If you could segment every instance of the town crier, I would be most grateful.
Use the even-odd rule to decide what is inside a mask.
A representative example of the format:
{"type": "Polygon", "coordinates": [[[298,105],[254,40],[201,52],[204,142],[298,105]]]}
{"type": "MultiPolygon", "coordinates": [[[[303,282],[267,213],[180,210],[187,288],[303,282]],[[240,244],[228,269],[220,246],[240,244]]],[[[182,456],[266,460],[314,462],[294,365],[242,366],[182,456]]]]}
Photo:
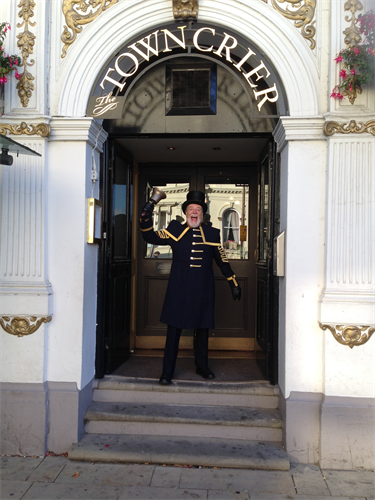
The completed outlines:
{"type": "Polygon", "coordinates": [[[152,216],[154,204],[149,202],[143,207],[140,222],[140,226],[144,240],[152,245],[169,245],[173,252],[173,260],[167,289],[160,321],[167,324],[167,332],[163,363],[163,370],[159,382],[164,385],[171,384],[175,369],[179,343],[182,329],[194,329],[194,349],[196,373],[207,379],[216,378],[208,366],[208,330],[214,327],[214,286],[213,259],[217,263],[222,273],[226,277],[231,288],[233,299],[241,299],[241,289],[231,268],[227,257],[221,245],[219,230],[202,223],[204,215],[207,211],[204,194],[199,191],[190,191],[187,195],[187,200],[182,204],[182,209],[186,217],[186,222],[182,224],[176,220],[172,220],[166,229],[154,232],[152,216]]]}

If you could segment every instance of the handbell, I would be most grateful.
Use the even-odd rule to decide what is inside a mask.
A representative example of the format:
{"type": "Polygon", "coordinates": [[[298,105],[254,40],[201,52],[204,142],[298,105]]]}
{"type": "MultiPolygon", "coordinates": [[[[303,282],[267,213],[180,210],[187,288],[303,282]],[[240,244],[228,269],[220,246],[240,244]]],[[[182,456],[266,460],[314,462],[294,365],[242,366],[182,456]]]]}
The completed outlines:
{"type": "Polygon", "coordinates": [[[158,203],[163,199],[164,199],[167,197],[164,191],[163,191],[157,187],[153,187],[153,190],[149,200],[150,201],[156,205],[158,203]]]}

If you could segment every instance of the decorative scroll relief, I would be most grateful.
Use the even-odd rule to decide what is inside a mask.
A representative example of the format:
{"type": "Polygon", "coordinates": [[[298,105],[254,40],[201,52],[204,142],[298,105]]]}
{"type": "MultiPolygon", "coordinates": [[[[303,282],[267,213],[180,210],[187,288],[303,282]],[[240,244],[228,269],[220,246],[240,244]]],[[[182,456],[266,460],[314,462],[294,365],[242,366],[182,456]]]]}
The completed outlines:
{"type": "Polygon", "coordinates": [[[43,317],[31,316],[29,320],[27,317],[15,317],[11,318],[7,316],[2,316],[0,319],[0,324],[4,331],[12,335],[20,337],[30,335],[37,331],[42,324],[50,322],[52,320],[52,316],[43,317]]]}
{"type": "Polygon", "coordinates": [[[189,19],[197,19],[198,13],[198,0],[173,0],[173,13],[175,20],[180,19],[184,20],[189,19]]]}
{"type": "MultiPolygon", "coordinates": [[[[357,0],[347,0],[344,5],[344,11],[351,11],[351,17],[345,15],[345,21],[350,22],[350,26],[343,31],[343,33],[345,36],[344,40],[346,44],[346,49],[352,48],[359,45],[361,43],[362,39],[359,29],[356,25],[357,19],[354,14],[358,11],[363,10],[363,6],[361,2],[357,0]]],[[[348,97],[350,103],[353,105],[357,97],[357,94],[362,94],[362,90],[361,86],[353,86],[353,87],[345,89],[343,93],[344,96],[348,97]]]]}
{"type": "Polygon", "coordinates": [[[329,121],[325,122],[323,129],[324,136],[331,136],[337,133],[341,133],[345,134],[354,133],[358,134],[365,133],[369,133],[375,136],[375,120],[371,120],[365,123],[361,122],[357,123],[355,120],[351,120],[348,124],[343,123],[339,124],[338,122],[334,121],[329,121]]]}
{"type": "Polygon", "coordinates": [[[347,49],[358,45],[361,41],[361,35],[359,29],[356,25],[357,18],[355,17],[355,13],[360,10],[363,10],[363,6],[361,2],[357,0],[348,0],[344,6],[344,11],[350,11],[352,15],[351,18],[349,16],[345,16],[345,20],[351,23],[349,27],[344,30],[343,33],[345,36],[344,40],[346,44],[347,49]]]}
{"type": "Polygon", "coordinates": [[[34,15],[35,4],[34,0],[21,0],[18,5],[21,9],[18,16],[23,19],[22,23],[17,24],[18,29],[24,27],[23,32],[16,36],[18,40],[17,45],[22,53],[22,60],[20,67],[24,66],[24,71],[21,75],[16,87],[17,87],[19,96],[23,107],[27,107],[28,103],[33,91],[35,88],[32,82],[35,78],[28,70],[27,68],[34,65],[36,61],[32,60],[28,61],[29,56],[33,53],[36,37],[29,29],[30,26],[34,27],[37,23],[30,20],[34,15]]]}
{"type": "Polygon", "coordinates": [[[289,19],[295,21],[294,24],[296,28],[301,29],[302,36],[309,41],[311,50],[315,49],[316,43],[314,37],[316,33],[315,22],[313,19],[315,15],[316,5],[316,0],[271,0],[273,6],[280,14],[289,19]],[[281,8],[279,4],[285,4],[283,3],[291,4],[292,10],[287,6],[285,9],[281,8]]]}
{"type": "Polygon", "coordinates": [[[21,122],[21,125],[14,125],[0,123],[0,134],[6,135],[8,131],[10,135],[29,135],[27,136],[35,135],[39,135],[40,137],[44,137],[49,138],[51,133],[51,129],[49,125],[42,123],[35,125],[27,125],[26,122],[21,122]]]}
{"type": "Polygon", "coordinates": [[[351,325],[347,326],[341,325],[336,325],[336,326],[325,324],[319,323],[320,328],[324,331],[328,329],[332,334],[336,341],[343,345],[350,347],[351,349],[355,346],[360,346],[365,344],[370,339],[372,335],[375,331],[375,327],[365,326],[355,326],[351,325]]]}
{"type": "Polygon", "coordinates": [[[77,35],[81,33],[84,25],[88,24],[95,20],[101,14],[110,7],[118,2],[118,0],[63,0],[62,7],[62,11],[64,15],[66,23],[62,34],[61,39],[64,44],[61,57],[64,58],[70,45],[74,43],[77,37],[77,35]]]}

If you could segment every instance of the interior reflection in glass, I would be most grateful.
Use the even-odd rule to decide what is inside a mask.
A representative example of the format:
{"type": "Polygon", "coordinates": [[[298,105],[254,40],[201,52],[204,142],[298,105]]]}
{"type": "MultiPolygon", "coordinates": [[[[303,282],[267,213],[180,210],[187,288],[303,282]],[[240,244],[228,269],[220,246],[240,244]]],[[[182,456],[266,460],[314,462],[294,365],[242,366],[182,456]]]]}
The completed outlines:
{"type": "MultiPolygon", "coordinates": [[[[182,223],[185,223],[185,216],[182,210],[182,205],[186,200],[186,196],[189,191],[189,183],[169,183],[164,185],[160,185],[160,188],[166,193],[167,198],[160,201],[155,207],[153,220],[154,224],[154,230],[159,231],[166,228],[173,219],[175,219],[182,223]]],[[[146,256],[144,257],[151,259],[172,259],[172,250],[170,246],[152,245],[147,243],[146,256]]]]}
{"type": "Polygon", "coordinates": [[[205,185],[206,200],[208,207],[208,211],[205,217],[205,222],[221,230],[221,243],[224,249],[228,259],[248,259],[248,239],[241,241],[240,234],[240,226],[248,226],[248,208],[249,188],[248,184],[215,184],[211,183],[205,185]]]}

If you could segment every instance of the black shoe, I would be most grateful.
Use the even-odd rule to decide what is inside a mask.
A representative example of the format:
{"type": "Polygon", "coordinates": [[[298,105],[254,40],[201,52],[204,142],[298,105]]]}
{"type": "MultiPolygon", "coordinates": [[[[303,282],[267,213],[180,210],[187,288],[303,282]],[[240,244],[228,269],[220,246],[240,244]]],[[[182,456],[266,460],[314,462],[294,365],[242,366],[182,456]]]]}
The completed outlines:
{"type": "Polygon", "coordinates": [[[216,377],[208,367],[206,369],[196,368],[196,374],[201,375],[203,378],[208,379],[213,379],[216,377]]]}
{"type": "Polygon", "coordinates": [[[172,376],[165,372],[163,372],[159,380],[159,383],[162,385],[170,385],[172,382],[172,376]]]}

